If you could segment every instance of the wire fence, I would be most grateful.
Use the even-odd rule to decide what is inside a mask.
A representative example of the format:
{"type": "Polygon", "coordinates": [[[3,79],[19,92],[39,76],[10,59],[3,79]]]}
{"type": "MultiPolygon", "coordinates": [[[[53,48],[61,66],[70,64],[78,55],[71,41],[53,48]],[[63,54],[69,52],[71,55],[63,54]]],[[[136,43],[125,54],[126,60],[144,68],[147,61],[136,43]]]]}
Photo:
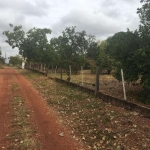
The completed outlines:
{"type": "MultiPolygon", "coordinates": [[[[49,69],[48,73],[48,77],[61,79],[62,76],[62,80],[64,80],[84,86],[90,88],[95,89],[96,75],[91,73],[91,70],[87,70],[82,67],[81,66],[81,70],[76,74],[68,73],[64,70],[62,70],[62,74],[59,68],[56,67],[52,69],[49,69]],[[70,78],[71,79],[67,80],[70,74],[71,74],[70,78]]],[[[122,99],[124,99],[123,84],[116,79],[114,78],[112,74],[108,75],[109,74],[100,74],[99,77],[99,91],[105,94],[122,99]]],[[[142,86],[135,86],[131,84],[126,84],[128,83],[124,82],[125,84],[126,93],[127,101],[136,101],[138,93],[142,90],[142,86]]],[[[46,73],[47,67],[46,69],[46,65],[40,66],[40,67],[36,65],[37,66],[29,66],[29,67],[46,73]]],[[[121,73],[120,71],[120,75],[121,77],[121,73]]]]}
{"type": "MultiPolygon", "coordinates": [[[[114,78],[112,74],[108,75],[109,74],[100,74],[99,77],[99,91],[106,94],[122,99],[124,99],[123,84],[123,83],[118,81],[118,80],[114,78]]],[[[94,89],[95,87],[96,78],[96,74],[92,74],[90,70],[86,70],[82,69],[84,70],[80,70],[77,75],[73,74],[71,74],[71,78],[70,82],[78,84],[82,86],[88,87],[94,89]]],[[[140,86],[135,86],[131,84],[124,82],[126,91],[127,100],[132,101],[136,101],[137,95],[142,89],[142,87],[140,86]]],[[[54,70],[56,69],[51,69],[49,72],[48,76],[52,78],[57,78],[61,79],[60,71],[54,70]]],[[[62,75],[62,80],[66,80],[67,82],[68,74],[65,72],[63,72],[62,75]]],[[[121,77],[121,72],[120,75],[121,77]]]]}

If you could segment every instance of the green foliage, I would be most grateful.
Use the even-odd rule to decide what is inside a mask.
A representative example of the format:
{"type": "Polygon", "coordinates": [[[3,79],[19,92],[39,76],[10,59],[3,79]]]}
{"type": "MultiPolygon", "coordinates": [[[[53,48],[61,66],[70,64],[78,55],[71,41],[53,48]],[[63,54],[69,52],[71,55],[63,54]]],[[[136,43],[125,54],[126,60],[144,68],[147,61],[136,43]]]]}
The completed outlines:
{"type": "Polygon", "coordinates": [[[122,67],[123,71],[124,69],[125,79],[128,82],[136,82],[139,78],[139,70],[138,65],[136,61],[138,61],[136,55],[137,51],[140,47],[140,38],[137,32],[138,31],[132,32],[128,30],[127,32],[119,32],[117,33],[113,36],[108,38],[107,41],[108,43],[107,50],[106,50],[108,54],[112,56],[115,61],[115,65],[116,69],[115,76],[118,80],[122,80],[121,79],[120,71],[122,67]]]}
{"type": "Polygon", "coordinates": [[[96,43],[96,39],[95,36],[91,35],[90,34],[87,38],[87,49],[86,56],[86,60],[88,63],[92,74],[94,74],[95,73],[96,63],[99,53],[99,47],[97,41],[96,43]]]}
{"type": "Polygon", "coordinates": [[[111,55],[106,52],[107,46],[108,45],[107,41],[102,41],[100,45],[99,53],[97,61],[97,65],[100,66],[100,70],[102,71],[103,70],[107,70],[107,73],[110,74],[113,68],[114,64],[114,60],[111,55]]]}
{"type": "Polygon", "coordinates": [[[55,60],[52,58],[55,58],[54,53],[54,49],[52,49],[47,39],[47,34],[51,34],[51,30],[46,28],[42,29],[38,28],[35,28],[31,29],[26,33],[23,31],[22,26],[13,26],[11,23],[10,26],[13,30],[12,32],[8,31],[4,31],[3,34],[6,35],[7,39],[6,42],[13,48],[17,47],[19,49],[19,53],[23,56],[24,59],[25,57],[28,63],[32,62],[36,62],[41,63],[41,62],[46,63],[50,63],[55,60]]]}
{"type": "Polygon", "coordinates": [[[142,93],[140,99],[146,103],[150,103],[150,92],[149,94],[150,88],[150,69],[149,71],[150,65],[150,35],[149,37],[150,33],[150,0],[141,0],[141,1],[143,4],[141,8],[138,8],[137,14],[138,12],[141,21],[141,25],[139,27],[139,33],[141,40],[141,44],[140,48],[136,54],[136,56],[138,59],[137,63],[138,65],[138,69],[140,70],[141,78],[141,84],[143,84],[144,91],[142,93]]]}
{"type": "Polygon", "coordinates": [[[85,55],[87,48],[86,32],[84,31],[80,32],[76,32],[75,29],[75,27],[68,27],[62,32],[62,36],[60,36],[57,38],[55,38],[51,39],[51,43],[52,47],[56,50],[57,54],[58,61],[57,62],[59,65],[61,67],[67,71],[69,70],[69,65],[73,66],[72,67],[72,73],[73,71],[76,75],[80,68],[85,62],[85,55]]]}
{"type": "MultiPolygon", "coordinates": [[[[45,29],[34,28],[32,29],[30,29],[27,33],[27,39],[26,37],[25,41],[28,46],[28,48],[26,48],[23,52],[27,53],[26,54],[27,59],[28,57],[28,61],[41,62],[42,62],[43,59],[45,62],[44,55],[44,51],[47,47],[48,48],[48,42],[46,34],[51,34],[51,30],[49,29],[43,28],[45,29]]],[[[48,51],[48,49],[46,50],[48,51]]]]}
{"type": "Polygon", "coordinates": [[[72,72],[77,73],[81,66],[84,66],[86,59],[91,59],[91,60],[96,62],[96,60],[99,50],[97,43],[95,41],[95,37],[91,35],[87,36],[86,31],[76,32],[76,27],[67,27],[62,33],[62,35],[57,38],[52,38],[49,43],[47,39],[47,34],[51,34],[51,30],[46,28],[42,29],[38,28],[35,28],[31,29],[26,33],[23,31],[22,26],[15,26],[11,23],[10,26],[13,30],[12,32],[8,31],[4,31],[3,33],[7,38],[6,42],[13,48],[17,47],[19,49],[19,53],[23,56],[22,57],[26,59],[28,63],[48,63],[46,64],[56,65],[66,70],[67,72],[69,69],[69,65],[73,66],[72,67],[72,72]]]}
{"type": "Polygon", "coordinates": [[[95,36],[91,35],[89,35],[87,41],[88,46],[86,56],[88,57],[86,58],[92,59],[96,61],[97,59],[97,57],[99,53],[99,47],[96,41],[96,40],[95,36]]]}
{"type": "Polygon", "coordinates": [[[144,3],[142,7],[137,9],[138,10],[137,13],[138,13],[142,24],[148,27],[150,24],[149,25],[150,17],[150,0],[141,0],[142,3],[144,3]]]}
{"type": "Polygon", "coordinates": [[[9,62],[9,64],[12,64],[14,66],[21,65],[22,63],[22,58],[18,55],[14,56],[11,56],[9,62]]]}
{"type": "Polygon", "coordinates": [[[24,41],[25,32],[22,30],[22,26],[21,25],[19,26],[15,26],[15,27],[11,24],[10,23],[10,27],[14,29],[13,30],[12,32],[8,31],[8,30],[3,32],[4,36],[5,34],[7,38],[6,43],[7,43],[11,46],[13,47],[11,48],[15,48],[16,47],[20,49],[18,50],[20,50],[22,42],[24,41]]]}
{"type": "Polygon", "coordinates": [[[141,100],[146,103],[150,103],[150,92],[149,94],[150,88],[150,69],[149,71],[150,65],[150,37],[150,9],[150,0],[142,0],[140,1],[144,3],[140,9],[139,7],[137,13],[138,13],[141,20],[141,24],[139,27],[139,31],[136,31],[132,32],[128,29],[127,32],[119,32],[117,33],[113,36],[108,38],[107,40],[108,44],[107,51],[115,60],[116,64],[116,68],[115,77],[119,80],[121,80],[120,69],[122,68],[124,71],[125,76],[125,80],[128,82],[136,83],[137,81],[142,85],[144,90],[141,94],[140,100],[141,100]]]}
{"type": "Polygon", "coordinates": [[[2,54],[1,49],[0,52],[0,66],[5,63],[5,58],[1,56],[2,54]]]}

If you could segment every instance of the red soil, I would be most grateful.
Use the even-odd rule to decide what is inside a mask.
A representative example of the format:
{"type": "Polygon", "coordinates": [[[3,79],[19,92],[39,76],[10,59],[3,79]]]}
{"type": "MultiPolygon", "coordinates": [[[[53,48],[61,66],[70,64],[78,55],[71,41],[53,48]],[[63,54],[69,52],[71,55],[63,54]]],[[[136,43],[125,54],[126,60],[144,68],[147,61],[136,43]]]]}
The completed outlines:
{"type": "Polygon", "coordinates": [[[53,110],[52,108],[48,107],[45,101],[38,92],[26,78],[19,73],[14,69],[10,68],[0,69],[0,149],[5,149],[6,145],[9,144],[5,137],[8,133],[9,134],[11,130],[9,126],[10,125],[11,117],[11,100],[13,96],[12,90],[11,87],[14,83],[18,85],[19,87],[19,94],[25,101],[27,107],[30,112],[31,116],[31,122],[35,128],[39,139],[41,144],[42,144],[42,150],[75,150],[80,149],[77,143],[72,139],[67,130],[60,122],[57,115],[53,110]],[[64,133],[64,136],[60,136],[59,133],[64,133]]]}

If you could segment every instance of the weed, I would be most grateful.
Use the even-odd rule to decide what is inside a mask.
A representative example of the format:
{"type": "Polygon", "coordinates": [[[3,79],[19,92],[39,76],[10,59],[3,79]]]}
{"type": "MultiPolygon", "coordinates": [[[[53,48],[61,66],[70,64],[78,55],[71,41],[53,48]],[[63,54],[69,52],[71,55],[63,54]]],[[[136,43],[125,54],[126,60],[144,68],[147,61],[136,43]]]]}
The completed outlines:
{"type": "Polygon", "coordinates": [[[12,87],[12,91],[14,92],[18,90],[18,85],[17,84],[13,84],[12,87]]]}

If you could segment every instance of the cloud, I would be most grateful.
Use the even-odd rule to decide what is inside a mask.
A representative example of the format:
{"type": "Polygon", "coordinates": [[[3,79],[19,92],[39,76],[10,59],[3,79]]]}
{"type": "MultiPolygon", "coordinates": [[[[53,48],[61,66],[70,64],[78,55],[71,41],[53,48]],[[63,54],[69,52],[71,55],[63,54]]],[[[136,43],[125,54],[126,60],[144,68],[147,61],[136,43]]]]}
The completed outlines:
{"type": "MultiPolygon", "coordinates": [[[[5,30],[10,30],[9,23],[16,25],[21,25],[26,32],[34,27],[41,28],[50,28],[52,31],[52,35],[48,37],[55,37],[59,36],[66,27],[73,26],[77,26],[76,30],[79,31],[85,30],[88,34],[92,34],[101,39],[105,39],[110,36],[117,32],[122,31],[126,31],[127,28],[130,28],[130,30],[134,30],[138,28],[139,22],[139,18],[137,14],[136,15],[137,8],[141,6],[140,2],[136,0],[110,0],[112,1],[106,0],[75,0],[77,1],[71,0],[23,0],[0,0],[0,7],[1,10],[0,15],[0,33],[1,33],[5,30]]],[[[13,55],[19,51],[15,49],[12,50],[10,46],[5,42],[6,38],[4,35],[0,34],[0,46],[2,47],[2,50],[5,54],[5,50],[8,54],[6,55],[13,55]]]]}
{"type": "Polygon", "coordinates": [[[40,17],[43,16],[47,15],[46,10],[49,9],[49,5],[46,1],[42,0],[44,1],[36,0],[37,1],[33,0],[31,1],[23,0],[21,1],[15,0],[12,2],[9,1],[11,0],[6,0],[4,1],[0,1],[0,7],[2,11],[8,11],[10,13],[15,14],[15,15],[19,13],[23,15],[34,16],[40,17]]]}
{"type": "MultiPolygon", "coordinates": [[[[71,26],[77,26],[77,30],[82,31],[80,30],[85,30],[88,34],[92,34],[97,36],[98,37],[106,37],[122,30],[126,30],[129,26],[130,28],[131,21],[129,20],[127,20],[123,22],[123,18],[120,18],[120,15],[116,15],[119,13],[117,12],[112,13],[112,9],[108,10],[106,14],[103,10],[102,12],[100,11],[96,13],[82,9],[83,10],[77,9],[71,11],[52,27],[52,31],[53,30],[58,32],[56,34],[60,33],[60,31],[64,30],[66,27],[71,26]]],[[[134,21],[133,23],[132,21],[132,27],[133,25],[134,21]]]]}

